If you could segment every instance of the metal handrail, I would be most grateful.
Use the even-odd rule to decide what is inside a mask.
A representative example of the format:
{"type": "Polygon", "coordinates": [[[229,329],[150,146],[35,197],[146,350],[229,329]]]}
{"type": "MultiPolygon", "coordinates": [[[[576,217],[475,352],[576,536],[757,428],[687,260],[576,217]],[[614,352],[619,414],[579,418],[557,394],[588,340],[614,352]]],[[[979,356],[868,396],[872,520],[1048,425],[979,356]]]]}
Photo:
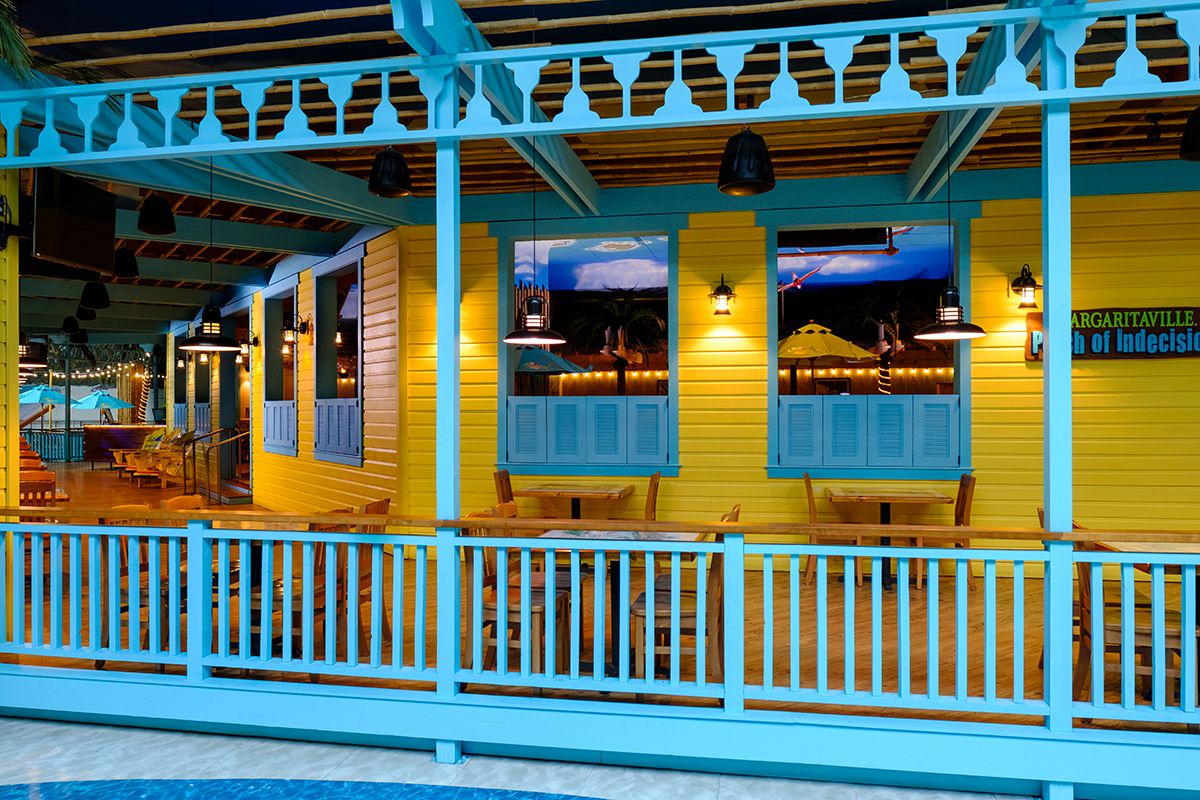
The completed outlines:
{"type": "Polygon", "coordinates": [[[215,436],[236,429],[228,428],[219,428],[208,433],[193,437],[184,443],[182,460],[183,494],[195,494],[198,489],[198,483],[196,479],[196,445],[215,436]],[[189,483],[188,468],[189,462],[191,467],[191,479],[192,489],[189,493],[189,483]]]}
{"type": "MultiPolygon", "coordinates": [[[[221,449],[227,445],[249,438],[250,431],[245,431],[238,433],[236,428],[223,428],[215,432],[233,431],[235,435],[215,442],[206,447],[203,458],[204,474],[206,478],[208,490],[211,496],[212,479],[212,453],[215,449],[218,454],[218,469],[221,463],[220,459],[221,449]]],[[[219,475],[216,483],[218,496],[221,496],[221,479],[219,475]]],[[[197,479],[197,490],[200,484],[197,479]]]]}

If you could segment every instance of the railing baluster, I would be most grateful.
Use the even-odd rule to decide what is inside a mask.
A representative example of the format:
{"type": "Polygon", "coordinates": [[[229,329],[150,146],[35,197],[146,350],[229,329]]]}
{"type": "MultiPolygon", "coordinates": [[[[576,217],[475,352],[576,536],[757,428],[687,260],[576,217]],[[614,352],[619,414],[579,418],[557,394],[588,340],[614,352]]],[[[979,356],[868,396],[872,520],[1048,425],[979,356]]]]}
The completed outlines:
{"type": "Polygon", "coordinates": [[[13,533],[13,549],[12,568],[13,582],[12,633],[11,640],[15,643],[21,645],[25,644],[25,596],[24,592],[25,576],[25,548],[24,544],[25,538],[22,532],[18,531],[13,533]]]}
{"type": "Polygon", "coordinates": [[[284,662],[289,662],[293,659],[294,612],[294,583],[295,579],[294,560],[294,542],[290,540],[284,540],[281,544],[281,570],[282,574],[281,603],[280,613],[281,617],[281,657],[284,662]]]}
{"type": "Polygon", "coordinates": [[[306,665],[312,665],[314,658],[315,621],[314,616],[314,542],[306,541],[301,546],[301,660],[306,665]]]}
{"type": "Polygon", "coordinates": [[[519,608],[520,642],[519,652],[520,656],[520,673],[522,677],[529,677],[531,673],[532,643],[531,612],[531,566],[532,556],[530,547],[521,547],[519,559],[520,575],[519,608]]]}
{"type": "Polygon", "coordinates": [[[324,641],[324,660],[327,665],[336,664],[337,654],[336,641],[338,624],[337,583],[337,573],[338,547],[336,541],[327,541],[323,544],[325,552],[325,576],[324,583],[325,607],[323,613],[324,641]]]}
{"type": "Polygon", "coordinates": [[[473,671],[480,673],[483,669],[483,639],[482,596],[483,592],[484,552],[482,548],[474,545],[471,549],[471,582],[470,586],[471,598],[471,623],[469,633],[471,637],[471,666],[473,671]]]}
{"type": "Polygon", "coordinates": [[[30,640],[31,646],[40,648],[43,644],[44,624],[43,620],[44,590],[44,552],[43,537],[41,533],[35,532],[30,535],[30,549],[31,569],[30,582],[31,586],[30,595],[30,640]]]}
{"type": "Polygon", "coordinates": [[[657,596],[655,582],[653,559],[647,554],[644,564],[644,586],[645,608],[644,634],[645,646],[643,656],[643,667],[645,678],[648,684],[653,682],[655,677],[656,623],[656,604],[657,596]]]}
{"type": "MultiPolygon", "coordinates": [[[[1196,711],[1197,667],[1197,636],[1183,635],[1180,662],[1181,700],[1181,710],[1191,713],[1196,711]]],[[[1196,565],[1184,565],[1181,570],[1181,631],[1189,632],[1197,629],[1196,609],[1197,593],[1196,576],[1196,565]]]]}
{"type": "Polygon", "coordinates": [[[161,619],[163,592],[161,577],[161,538],[156,535],[147,535],[147,592],[148,624],[147,633],[150,652],[157,654],[162,652],[162,634],[161,619]]]}
{"type": "Polygon", "coordinates": [[[995,702],[997,695],[997,654],[997,623],[996,614],[997,610],[996,591],[996,563],[994,559],[986,559],[984,563],[984,638],[985,642],[984,699],[988,702],[995,702]]]}
{"type": "Polygon", "coordinates": [[[872,669],[872,694],[876,696],[882,695],[883,688],[882,681],[882,629],[883,625],[882,610],[882,593],[883,589],[882,562],[881,557],[873,557],[871,561],[871,583],[872,597],[871,617],[872,643],[871,649],[872,669]]]}
{"type": "Polygon", "coordinates": [[[556,674],[559,667],[557,660],[557,651],[560,644],[557,640],[557,605],[558,597],[556,576],[557,558],[557,552],[553,549],[547,549],[544,553],[544,561],[545,577],[543,594],[546,606],[544,639],[545,645],[545,673],[546,677],[552,677],[556,674]]]}
{"type": "MultiPolygon", "coordinates": [[[[218,541],[217,551],[218,615],[218,655],[223,658],[229,657],[230,648],[230,558],[229,553],[230,541],[222,536],[218,541]]],[[[246,577],[243,567],[239,564],[239,582],[244,581],[246,577]]]]}
{"type": "Polygon", "coordinates": [[[1024,703],[1025,687],[1024,681],[1025,613],[1025,607],[1024,562],[1020,560],[1014,560],[1013,565],[1013,650],[1012,660],[1013,678],[1012,690],[1014,703],[1024,703]]]}
{"type": "Polygon", "coordinates": [[[254,580],[253,557],[251,550],[251,543],[245,539],[239,539],[237,552],[239,567],[238,594],[238,655],[240,659],[248,659],[252,656],[251,629],[251,592],[254,580]]]}
{"type": "MultiPolygon", "coordinates": [[[[1135,657],[1134,644],[1135,622],[1134,577],[1132,563],[1122,563],[1121,568],[1121,662],[1122,684],[1122,706],[1129,710],[1136,706],[1136,697],[1134,684],[1135,678],[1135,657]]],[[[1100,633],[1103,637],[1103,627],[1100,633]]]]}
{"type": "Polygon", "coordinates": [[[580,552],[573,548],[570,552],[570,676],[577,679],[580,673],[579,663],[580,659],[582,631],[581,606],[582,602],[580,564],[580,552]]]}
{"type": "Polygon", "coordinates": [[[789,685],[790,691],[798,691],[800,682],[800,554],[792,553],[789,557],[789,685]]]}
{"type": "Polygon", "coordinates": [[[62,552],[63,542],[61,533],[55,532],[50,534],[50,596],[49,601],[50,635],[49,639],[50,647],[56,649],[60,648],[62,643],[62,552]]]}
{"type": "Polygon", "coordinates": [[[115,534],[107,537],[107,562],[105,566],[105,573],[107,577],[107,593],[109,633],[107,643],[107,647],[112,650],[119,650],[121,646],[121,640],[120,611],[121,607],[119,565],[119,539],[115,534]]]}
{"type": "Polygon", "coordinates": [[[405,618],[405,593],[406,549],[404,545],[395,545],[393,549],[393,605],[392,626],[393,630],[392,653],[392,662],[394,667],[398,669],[403,665],[405,618]]]}
{"type": "MultiPolygon", "coordinates": [[[[852,556],[845,556],[843,560],[843,599],[844,603],[843,614],[843,692],[848,695],[856,692],[856,645],[855,641],[856,627],[856,582],[857,578],[856,559],[852,556]]],[[[798,688],[798,681],[794,688],[798,688]]]]}
{"type": "MultiPolygon", "coordinates": [[[[607,552],[602,550],[595,550],[594,555],[595,569],[594,573],[593,652],[593,677],[597,680],[604,678],[605,646],[605,603],[606,599],[605,580],[607,569],[607,552]]],[[[653,591],[647,593],[647,600],[649,605],[653,591]]]]}
{"type": "MultiPolygon", "coordinates": [[[[125,540],[127,568],[126,572],[127,576],[128,611],[127,618],[128,640],[128,649],[135,652],[140,651],[141,623],[141,611],[140,607],[141,593],[141,574],[139,537],[130,535],[125,540]]],[[[146,602],[149,606],[149,597],[146,602]]]]}
{"type": "Polygon", "coordinates": [[[1091,613],[1090,617],[1091,633],[1091,701],[1094,706],[1099,707],[1105,703],[1104,691],[1106,635],[1105,620],[1105,590],[1103,572],[1103,563],[1094,562],[1090,565],[1091,581],[1091,613]]]}
{"type": "MultiPolygon", "coordinates": [[[[175,536],[169,536],[168,541],[168,647],[171,655],[180,655],[183,645],[183,638],[181,604],[183,590],[180,584],[182,571],[181,566],[181,540],[175,536]]],[[[195,624],[201,624],[198,620],[195,624]]]]}
{"type": "MultiPolygon", "coordinates": [[[[416,583],[414,597],[414,666],[418,669],[425,669],[427,665],[426,660],[426,635],[428,610],[426,599],[427,595],[428,557],[427,545],[420,545],[416,547],[415,562],[416,583]]],[[[504,569],[507,575],[507,562],[504,569]]],[[[507,633],[507,628],[504,632],[506,639],[507,633]]]]}
{"type": "Polygon", "coordinates": [[[671,620],[671,643],[669,660],[670,682],[672,686],[678,686],[680,682],[680,653],[681,645],[680,640],[681,588],[680,580],[681,554],[676,550],[670,554],[671,572],[671,620]]]}
{"type": "Polygon", "coordinates": [[[936,559],[929,559],[926,566],[926,592],[927,612],[926,616],[927,634],[927,695],[930,700],[937,699],[940,693],[940,575],[940,561],[936,559]]]}
{"type": "Polygon", "coordinates": [[[816,624],[817,646],[816,657],[817,679],[817,690],[819,694],[827,694],[828,645],[827,572],[827,557],[820,554],[817,558],[816,579],[816,624]]]}
{"type": "MultiPolygon", "coordinates": [[[[9,643],[8,618],[8,606],[9,588],[8,583],[9,541],[12,534],[5,532],[0,534],[0,643],[9,643]]],[[[72,604],[72,614],[76,615],[74,603],[72,604]]]]}
{"type": "Polygon", "coordinates": [[[773,659],[774,644],[773,639],[774,632],[773,627],[774,616],[773,597],[773,558],[771,553],[763,554],[762,565],[763,621],[763,636],[762,649],[763,665],[762,682],[763,688],[768,690],[773,688],[773,672],[774,668],[773,659]]]}
{"type": "Polygon", "coordinates": [[[497,549],[496,582],[496,622],[494,634],[496,641],[496,663],[498,672],[504,674],[508,672],[508,641],[509,637],[508,626],[508,596],[509,590],[508,581],[509,573],[507,548],[501,547],[497,549]]]}
{"type": "Polygon", "coordinates": [[[897,566],[896,581],[897,599],[898,693],[901,698],[907,699],[911,693],[911,660],[909,575],[910,559],[906,556],[899,556],[896,561],[897,566]]]}
{"type": "Polygon", "coordinates": [[[1153,708],[1158,712],[1166,708],[1165,698],[1166,677],[1169,655],[1166,650],[1165,629],[1165,596],[1164,565],[1160,563],[1151,565],[1151,643],[1152,647],[1151,668],[1151,696],[1153,708]]]}
{"type": "Polygon", "coordinates": [[[370,545],[371,559],[370,610],[371,616],[370,637],[370,658],[369,662],[372,667],[379,667],[382,662],[382,638],[384,602],[382,585],[383,575],[383,544],[376,543],[370,545]]]}
{"type": "Polygon", "coordinates": [[[358,630],[361,612],[361,581],[358,546],[349,542],[346,546],[345,601],[345,617],[346,659],[347,664],[355,666],[358,662],[358,630]]]}
{"type": "MultiPolygon", "coordinates": [[[[272,658],[273,646],[273,628],[274,574],[274,556],[275,542],[271,540],[265,540],[261,542],[262,554],[262,574],[259,594],[260,620],[259,624],[260,632],[260,658],[264,661],[268,661],[272,658]]],[[[286,628],[286,617],[281,617],[282,627],[286,628]]]]}
{"type": "Polygon", "coordinates": [[[956,596],[955,601],[956,627],[956,651],[955,664],[956,668],[955,697],[961,702],[966,700],[969,694],[968,677],[968,584],[967,571],[970,567],[968,561],[960,559],[955,561],[956,596]]]}
{"type": "Polygon", "coordinates": [[[701,552],[697,554],[696,563],[696,651],[695,661],[696,665],[696,680],[697,686],[703,686],[707,681],[707,653],[706,630],[707,626],[706,589],[706,576],[707,552],[701,552]]]}
{"type": "MultiPolygon", "coordinates": [[[[69,621],[70,629],[69,638],[71,649],[78,650],[82,648],[82,626],[83,622],[82,607],[82,555],[80,534],[74,533],[70,535],[69,554],[69,621]]],[[[4,536],[0,534],[0,641],[4,641],[6,634],[6,626],[4,606],[6,591],[5,591],[3,574],[6,570],[3,554],[4,536]]]]}
{"type": "MultiPolygon", "coordinates": [[[[630,585],[631,581],[630,566],[630,551],[622,550],[619,555],[619,596],[618,607],[621,613],[619,622],[618,667],[618,678],[623,683],[629,681],[630,666],[629,662],[630,642],[630,585]]],[[[648,576],[653,574],[653,553],[647,552],[644,556],[648,576]]]]}
{"type": "MultiPolygon", "coordinates": [[[[94,534],[88,534],[88,585],[87,589],[88,603],[88,644],[90,650],[97,650],[103,648],[102,635],[102,609],[103,601],[102,597],[101,560],[101,536],[94,534]]],[[[19,541],[20,538],[14,538],[14,549],[19,541]]],[[[19,537],[19,533],[14,536],[19,537]]]]}

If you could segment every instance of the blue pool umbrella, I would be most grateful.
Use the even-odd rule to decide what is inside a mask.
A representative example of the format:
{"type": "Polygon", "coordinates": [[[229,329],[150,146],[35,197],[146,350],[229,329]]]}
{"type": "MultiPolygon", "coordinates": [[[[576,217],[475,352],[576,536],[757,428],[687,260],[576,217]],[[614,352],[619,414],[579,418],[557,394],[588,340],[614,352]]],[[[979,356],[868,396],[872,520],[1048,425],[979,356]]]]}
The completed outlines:
{"type": "Polygon", "coordinates": [[[65,395],[45,385],[38,385],[29,388],[23,391],[19,395],[19,403],[24,404],[65,404],[67,401],[65,395]]]}
{"type": "Polygon", "coordinates": [[[73,407],[77,409],[128,409],[133,408],[133,405],[112,395],[102,391],[95,391],[86,398],[75,403],[73,407]]]}
{"type": "Polygon", "coordinates": [[[535,347],[519,347],[519,356],[516,371],[522,373],[545,374],[570,374],[587,372],[588,370],[570,361],[547,350],[535,347]]]}

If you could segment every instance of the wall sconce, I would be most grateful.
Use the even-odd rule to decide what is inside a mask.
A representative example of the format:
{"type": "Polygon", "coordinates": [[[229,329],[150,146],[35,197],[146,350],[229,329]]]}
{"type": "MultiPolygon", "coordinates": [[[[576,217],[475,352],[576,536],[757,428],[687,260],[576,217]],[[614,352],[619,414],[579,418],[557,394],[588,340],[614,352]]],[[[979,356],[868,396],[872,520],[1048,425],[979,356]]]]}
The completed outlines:
{"type": "Polygon", "coordinates": [[[337,330],[335,334],[335,346],[340,347],[344,344],[343,335],[341,331],[337,330]]]}
{"type": "Polygon", "coordinates": [[[248,362],[251,347],[257,347],[259,343],[258,337],[252,334],[249,339],[243,339],[238,342],[239,350],[235,360],[235,364],[243,364],[248,362]]]}
{"type": "Polygon", "coordinates": [[[1020,275],[1011,282],[1011,290],[1021,301],[1017,309],[1023,310],[1037,310],[1036,291],[1043,288],[1033,277],[1030,266],[1026,262],[1021,269],[1020,275]]]}
{"type": "Polygon", "coordinates": [[[736,294],[725,282],[724,277],[722,273],[720,283],[709,296],[711,302],[715,303],[714,315],[722,316],[727,315],[731,315],[730,305],[736,298],[736,294]]]}
{"type": "Polygon", "coordinates": [[[292,345],[285,341],[281,344],[280,352],[282,357],[288,357],[292,356],[292,345]]]}
{"type": "Polygon", "coordinates": [[[549,345],[564,344],[566,340],[563,335],[549,328],[549,321],[546,312],[544,299],[535,293],[525,298],[522,311],[518,312],[516,328],[508,333],[504,338],[505,343],[519,345],[549,345]]]}
{"type": "Polygon", "coordinates": [[[199,355],[199,364],[205,365],[209,363],[209,356],[207,351],[201,351],[199,355]]]}
{"type": "Polygon", "coordinates": [[[185,357],[181,356],[177,357],[176,364],[176,369],[180,370],[185,369],[186,365],[185,357]]]}
{"type": "Polygon", "coordinates": [[[303,335],[308,334],[311,328],[311,318],[302,318],[285,320],[281,328],[282,340],[284,344],[293,345],[296,343],[298,335],[303,335]]]}

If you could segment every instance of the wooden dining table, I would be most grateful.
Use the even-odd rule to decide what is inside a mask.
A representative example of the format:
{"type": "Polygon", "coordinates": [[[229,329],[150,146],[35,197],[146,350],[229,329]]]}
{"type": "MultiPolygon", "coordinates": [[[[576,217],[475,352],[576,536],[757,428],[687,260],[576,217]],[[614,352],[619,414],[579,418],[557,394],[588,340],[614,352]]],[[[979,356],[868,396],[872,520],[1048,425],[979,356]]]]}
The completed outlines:
{"type": "MultiPolygon", "coordinates": [[[[869,487],[852,489],[832,487],[826,490],[827,497],[833,504],[848,506],[867,504],[877,504],[879,508],[879,522],[881,526],[891,525],[892,504],[919,505],[951,504],[955,501],[952,496],[937,490],[884,486],[869,487]]],[[[882,561],[883,573],[883,585],[885,589],[891,589],[893,585],[891,559],[885,557],[882,561]]],[[[880,535],[880,543],[885,546],[891,545],[891,536],[880,535]]]]}
{"type": "MultiPolygon", "coordinates": [[[[619,541],[651,542],[656,541],[687,543],[699,541],[703,534],[687,532],[600,531],[588,530],[552,529],[544,532],[537,538],[550,539],[619,541]]],[[[609,657],[609,668],[615,674],[619,669],[617,628],[620,612],[620,560],[613,551],[606,551],[605,556],[609,594],[609,618],[612,634],[612,646],[608,649],[609,657]]],[[[646,590],[653,591],[655,587],[651,586],[646,590]]]]}
{"type": "Polygon", "coordinates": [[[524,486],[513,491],[514,496],[549,499],[569,499],[571,503],[571,519],[581,519],[581,500],[603,501],[616,503],[635,492],[632,484],[584,482],[555,481],[524,486]]]}

